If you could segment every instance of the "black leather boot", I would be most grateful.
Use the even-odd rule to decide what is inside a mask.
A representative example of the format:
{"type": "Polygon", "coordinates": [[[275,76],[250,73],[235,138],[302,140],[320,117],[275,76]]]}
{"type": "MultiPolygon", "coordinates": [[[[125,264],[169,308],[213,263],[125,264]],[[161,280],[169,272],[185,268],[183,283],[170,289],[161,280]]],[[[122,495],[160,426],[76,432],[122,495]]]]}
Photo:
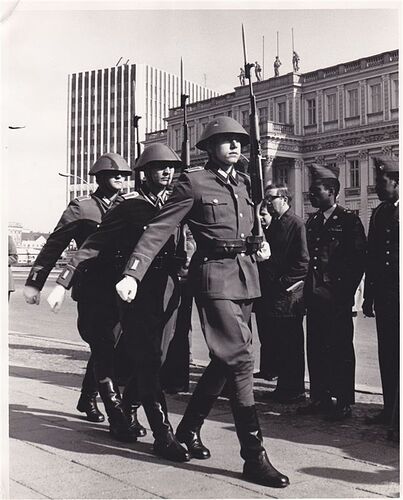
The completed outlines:
{"type": "Polygon", "coordinates": [[[138,419],[137,411],[140,405],[137,388],[137,381],[135,377],[131,377],[127,382],[124,389],[122,401],[126,417],[128,420],[130,429],[133,434],[137,437],[142,437],[146,436],[146,430],[140,423],[138,419]]]}
{"type": "Polygon", "coordinates": [[[243,469],[243,475],[249,480],[254,483],[276,488],[282,488],[289,485],[289,478],[276,470],[269,460],[263,445],[263,438],[257,416],[255,405],[244,407],[232,405],[232,409],[234,417],[236,430],[241,446],[241,456],[245,461],[243,469]]]}
{"type": "Polygon", "coordinates": [[[143,406],[155,439],[153,447],[155,454],[168,460],[179,462],[184,462],[190,460],[190,455],[186,449],[179,443],[174,434],[167,415],[166,406],[162,401],[149,401],[147,402],[143,402],[143,406]]]}
{"type": "Polygon", "coordinates": [[[138,437],[142,437],[146,436],[147,432],[146,430],[138,420],[137,411],[141,404],[127,404],[123,399],[123,406],[125,414],[129,424],[129,428],[131,433],[138,437]]]}
{"type": "Polygon", "coordinates": [[[119,391],[115,389],[113,382],[110,380],[103,382],[99,382],[99,392],[105,407],[109,422],[111,435],[118,440],[124,442],[137,442],[137,437],[130,431],[129,424],[124,412],[120,396],[119,391]]]}
{"type": "Polygon", "coordinates": [[[98,393],[96,392],[90,393],[82,391],[77,405],[77,409],[79,412],[86,413],[86,417],[88,421],[93,422],[104,422],[105,418],[98,408],[96,398],[98,393]]]}
{"type": "Polygon", "coordinates": [[[210,451],[203,443],[200,436],[200,431],[205,419],[208,415],[217,397],[218,396],[202,394],[195,391],[192,396],[186,409],[183,417],[177,428],[176,435],[179,442],[186,444],[188,450],[193,458],[202,459],[207,459],[211,456],[210,451]]]}

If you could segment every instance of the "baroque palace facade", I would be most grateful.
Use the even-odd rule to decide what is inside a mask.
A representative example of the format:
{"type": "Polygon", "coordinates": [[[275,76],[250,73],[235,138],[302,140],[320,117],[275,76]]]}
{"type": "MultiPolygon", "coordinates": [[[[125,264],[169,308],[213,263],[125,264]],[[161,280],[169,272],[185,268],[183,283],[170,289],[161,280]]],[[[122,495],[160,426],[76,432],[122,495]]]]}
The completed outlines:
{"type": "MultiPolygon", "coordinates": [[[[340,168],[341,189],[339,199],[341,204],[359,214],[367,229],[372,210],[379,202],[374,190],[374,170],[373,157],[379,153],[398,156],[399,150],[398,108],[399,104],[398,49],[306,73],[291,73],[253,83],[257,103],[264,167],[265,182],[287,182],[294,198],[292,204],[296,213],[306,218],[313,209],[308,200],[309,174],[306,164],[314,163],[336,163],[340,168]]],[[[215,117],[222,115],[231,116],[239,121],[245,128],[249,128],[249,86],[238,86],[233,92],[190,104],[187,108],[192,165],[201,164],[206,160],[206,155],[195,148],[195,144],[207,123],[215,117]]],[[[181,108],[174,108],[168,113],[166,129],[147,134],[145,144],[165,142],[181,154],[183,112],[181,108]]],[[[249,155],[246,147],[243,154],[249,155]]]]}

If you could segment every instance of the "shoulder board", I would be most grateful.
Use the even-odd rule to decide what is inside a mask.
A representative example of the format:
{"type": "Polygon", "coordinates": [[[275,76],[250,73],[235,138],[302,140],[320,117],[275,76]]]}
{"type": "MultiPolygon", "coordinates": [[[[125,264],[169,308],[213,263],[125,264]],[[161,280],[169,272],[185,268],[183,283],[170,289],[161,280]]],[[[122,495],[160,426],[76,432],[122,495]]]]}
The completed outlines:
{"type": "Polygon", "coordinates": [[[75,198],[76,199],[74,200],[79,202],[92,199],[91,195],[87,195],[83,196],[75,198]]]}
{"type": "Polygon", "coordinates": [[[139,196],[139,193],[136,191],[132,191],[134,192],[127,193],[122,195],[122,196],[125,200],[132,199],[133,199],[139,196]]]}
{"type": "Polygon", "coordinates": [[[194,167],[189,167],[183,170],[185,171],[183,172],[190,173],[198,171],[204,170],[204,166],[192,166],[194,167]]]}

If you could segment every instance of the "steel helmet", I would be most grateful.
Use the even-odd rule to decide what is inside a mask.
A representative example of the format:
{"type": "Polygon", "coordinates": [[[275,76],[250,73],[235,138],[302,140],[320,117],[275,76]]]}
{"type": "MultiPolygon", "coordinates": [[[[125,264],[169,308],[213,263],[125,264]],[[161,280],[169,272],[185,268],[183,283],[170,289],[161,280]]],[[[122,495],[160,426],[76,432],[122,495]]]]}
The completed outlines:
{"type": "Polygon", "coordinates": [[[119,172],[124,176],[128,176],[132,174],[130,167],[124,158],[118,154],[109,152],[111,153],[106,153],[99,157],[96,161],[92,166],[89,172],[90,175],[95,175],[101,172],[106,171],[115,171],[119,172]]]}
{"type": "Polygon", "coordinates": [[[217,135],[224,134],[232,134],[237,135],[242,146],[243,146],[249,143],[249,135],[246,130],[242,127],[240,123],[230,117],[224,116],[220,116],[209,122],[205,128],[196,146],[199,150],[205,150],[209,140],[213,137],[217,135]]]}
{"type": "Polygon", "coordinates": [[[139,169],[144,170],[146,166],[152,163],[157,162],[162,162],[167,164],[171,164],[170,166],[174,167],[181,164],[181,160],[174,150],[168,146],[160,143],[156,143],[146,147],[143,152],[138,159],[133,169],[139,169]]]}

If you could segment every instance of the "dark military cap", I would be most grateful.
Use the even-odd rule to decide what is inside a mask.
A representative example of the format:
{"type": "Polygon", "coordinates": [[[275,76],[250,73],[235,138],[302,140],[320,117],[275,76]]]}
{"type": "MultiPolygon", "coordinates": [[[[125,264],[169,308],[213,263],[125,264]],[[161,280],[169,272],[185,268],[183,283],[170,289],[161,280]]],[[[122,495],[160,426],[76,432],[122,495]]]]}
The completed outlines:
{"type": "Polygon", "coordinates": [[[124,176],[129,176],[132,172],[128,164],[124,158],[118,154],[110,152],[104,154],[98,158],[91,168],[89,172],[90,175],[95,175],[103,171],[115,171],[119,172],[124,176]]]}
{"type": "Polygon", "coordinates": [[[383,155],[379,155],[373,158],[375,167],[377,175],[382,175],[382,173],[397,172],[399,171],[399,162],[398,158],[394,156],[383,155]]]}
{"type": "Polygon", "coordinates": [[[313,163],[308,166],[312,177],[312,181],[324,179],[338,179],[340,170],[337,165],[331,165],[323,164],[313,163]]]}

